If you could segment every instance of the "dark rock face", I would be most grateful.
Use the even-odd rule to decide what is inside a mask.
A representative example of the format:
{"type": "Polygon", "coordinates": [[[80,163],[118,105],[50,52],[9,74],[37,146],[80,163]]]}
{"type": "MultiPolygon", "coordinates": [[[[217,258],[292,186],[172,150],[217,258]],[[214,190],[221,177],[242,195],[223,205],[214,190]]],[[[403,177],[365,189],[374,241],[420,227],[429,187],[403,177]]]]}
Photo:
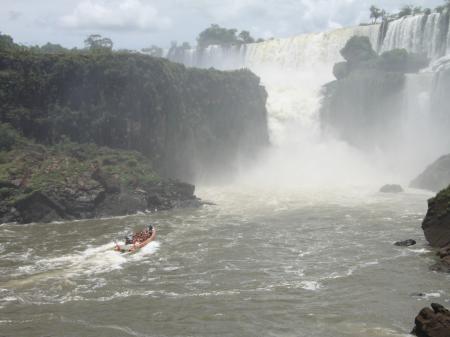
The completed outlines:
{"type": "Polygon", "coordinates": [[[445,188],[450,185],[450,154],[441,157],[432,164],[426,168],[424,172],[422,173],[410,183],[410,187],[428,190],[435,192],[437,192],[445,188]]]}
{"type": "Polygon", "coordinates": [[[428,60],[402,50],[393,50],[379,55],[374,51],[368,38],[354,36],[347,43],[340,53],[347,62],[336,63],[333,72],[337,80],[325,85],[323,89],[323,100],[320,115],[321,126],[325,131],[338,136],[352,145],[368,151],[377,148],[386,149],[392,147],[392,139],[396,138],[403,122],[401,113],[404,103],[403,90],[406,78],[404,73],[415,73],[428,64],[428,60]]]}
{"type": "Polygon", "coordinates": [[[194,186],[176,181],[168,180],[156,182],[134,190],[128,189],[123,189],[119,192],[109,192],[105,186],[99,185],[90,191],[74,190],[54,190],[50,192],[34,192],[18,200],[13,207],[6,207],[0,208],[0,222],[17,222],[21,223],[40,222],[48,222],[61,220],[84,219],[134,214],[138,212],[162,210],[184,207],[197,207],[201,206],[201,201],[194,196],[194,186]]]}
{"type": "Polygon", "coordinates": [[[450,245],[449,245],[442,248],[438,251],[436,255],[440,257],[440,261],[429,268],[433,271],[443,272],[446,273],[450,273],[450,245]]]}
{"type": "MultiPolygon", "coordinates": [[[[4,53],[0,54],[0,93],[0,122],[9,123],[26,137],[45,144],[57,144],[63,137],[77,143],[91,143],[116,149],[136,150],[153,160],[154,168],[161,177],[193,181],[200,177],[205,180],[220,175],[230,175],[236,168],[237,162],[254,158],[269,145],[266,104],[267,94],[258,77],[248,70],[226,71],[191,69],[167,60],[137,54],[115,53],[100,55],[69,53],[57,55],[18,53],[4,53]]],[[[105,164],[115,164],[106,158],[105,164]]],[[[111,181],[110,188],[116,188],[111,181]]]]}
{"type": "Polygon", "coordinates": [[[14,222],[23,223],[92,218],[126,215],[138,212],[172,209],[178,207],[198,207],[201,203],[194,195],[194,186],[174,180],[161,179],[153,170],[151,160],[136,152],[108,149],[89,144],[82,145],[71,143],[50,147],[28,143],[23,137],[14,148],[0,153],[0,222],[14,222]]]}
{"type": "Polygon", "coordinates": [[[423,222],[422,227],[425,237],[430,244],[432,246],[440,248],[450,244],[450,188],[447,188],[438,193],[436,196],[428,201],[428,210],[423,222]]]}
{"type": "Polygon", "coordinates": [[[432,303],[431,306],[432,309],[428,308],[423,308],[415,319],[415,326],[411,333],[416,336],[421,337],[450,337],[450,312],[446,308],[441,305],[436,303],[432,303]]]}
{"type": "Polygon", "coordinates": [[[416,244],[416,241],[412,239],[407,239],[409,240],[395,242],[394,245],[399,246],[405,246],[403,247],[411,246],[416,244]]]}
{"type": "Polygon", "coordinates": [[[404,192],[403,188],[399,185],[393,184],[387,184],[380,188],[380,192],[385,193],[399,193],[404,192]]]}

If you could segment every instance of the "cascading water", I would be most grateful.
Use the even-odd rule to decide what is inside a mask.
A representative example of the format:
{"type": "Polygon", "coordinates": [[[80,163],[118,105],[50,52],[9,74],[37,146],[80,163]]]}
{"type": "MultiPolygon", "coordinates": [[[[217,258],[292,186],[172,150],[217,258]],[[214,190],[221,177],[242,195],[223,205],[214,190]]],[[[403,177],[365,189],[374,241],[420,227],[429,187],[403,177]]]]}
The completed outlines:
{"type": "Polygon", "coordinates": [[[408,143],[417,133],[422,134],[428,132],[424,128],[430,124],[417,122],[422,118],[430,118],[429,113],[424,112],[430,106],[429,92],[416,84],[425,78],[427,84],[432,75],[408,76],[404,93],[404,118],[399,142],[394,138],[390,149],[376,150],[371,153],[363,153],[332,137],[324,137],[321,133],[319,119],[323,85],[333,80],[332,69],[334,64],[343,60],[339,51],[353,35],[368,36],[374,48],[382,52],[397,48],[404,48],[411,52],[425,53],[431,58],[439,58],[445,49],[448,30],[443,26],[448,25],[448,15],[435,13],[430,15],[417,15],[390,22],[385,32],[385,39],[380,39],[380,25],[374,25],[340,29],[328,32],[305,34],[290,38],[269,40],[262,43],[228,47],[212,46],[202,51],[191,50],[186,52],[183,61],[186,65],[205,68],[212,67],[225,70],[246,67],[259,75],[268,93],[269,128],[273,147],[269,152],[264,165],[258,165],[260,171],[245,175],[244,180],[258,179],[263,181],[274,180],[275,185],[283,184],[290,185],[294,180],[296,186],[306,184],[316,185],[351,184],[365,184],[369,181],[375,184],[379,184],[387,180],[406,182],[433,160],[430,156],[440,155],[422,148],[427,155],[423,155],[408,151],[408,143]],[[359,173],[349,177],[348,170],[359,173]],[[411,102],[418,96],[421,102],[411,102]],[[407,156],[401,161],[397,160],[399,156],[407,156]],[[416,110],[416,106],[422,106],[421,111],[416,110]]]}
{"type": "Polygon", "coordinates": [[[321,104],[321,89],[324,84],[333,80],[332,69],[335,63],[343,60],[339,52],[353,35],[368,36],[373,45],[377,46],[379,25],[353,27],[326,32],[300,35],[292,38],[270,40],[260,43],[241,46],[226,47],[212,46],[202,51],[186,51],[183,64],[204,68],[213,67],[224,70],[246,67],[250,69],[260,77],[268,93],[269,128],[273,147],[269,152],[264,165],[259,165],[260,169],[242,178],[247,182],[253,180],[268,182],[273,181],[275,185],[291,185],[294,180],[296,185],[331,185],[335,183],[354,184],[377,180],[373,178],[378,175],[376,165],[370,164],[365,155],[336,139],[325,139],[321,136],[318,114],[321,104]],[[361,175],[348,176],[349,165],[353,167],[361,175]]]}
{"type": "Polygon", "coordinates": [[[434,60],[444,55],[449,46],[447,41],[450,41],[450,36],[448,35],[449,27],[448,14],[433,13],[428,15],[422,15],[408,16],[401,19],[390,22],[384,40],[380,49],[382,52],[397,49],[405,49],[410,52],[424,54],[431,59],[434,60]]]}

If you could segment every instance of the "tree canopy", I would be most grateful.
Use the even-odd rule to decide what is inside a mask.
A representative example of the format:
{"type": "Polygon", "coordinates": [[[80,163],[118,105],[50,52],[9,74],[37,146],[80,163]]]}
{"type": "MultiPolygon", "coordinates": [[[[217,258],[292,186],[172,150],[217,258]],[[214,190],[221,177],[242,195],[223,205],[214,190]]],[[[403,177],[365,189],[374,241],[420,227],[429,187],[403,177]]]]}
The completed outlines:
{"type": "Polygon", "coordinates": [[[163,49],[155,45],[153,45],[147,48],[143,48],[141,51],[151,56],[156,57],[163,57],[163,49]]]}
{"type": "Polygon", "coordinates": [[[91,51],[111,51],[113,47],[113,43],[111,39],[106,37],[102,37],[101,35],[97,34],[92,34],[87,37],[84,42],[87,49],[91,51]]]}
{"type": "MultiPolygon", "coordinates": [[[[236,29],[229,29],[222,27],[217,24],[212,24],[210,27],[202,31],[199,35],[197,39],[198,47],[202,49],[206,48],[211,45],[222,45],[226,46],[253,43],[256,41],[251,35],[249,31],[244,30],[237,34],[238,30],[236,29]]],[[[258,39],[257,42],[262,42],[262,39],[258,39]]]]}
{"type": "Polygon", "coordinates": [[[351,64],[357,64],[364,61],[368,60],[377,56],[377,53],[373,49],[370,41],[368,37],[358,36],[354,36],[348,40],[344,48],[340,52],[344,59],[351,64]]]}
{"type": "Polygon", "coordinates": [[[3,35],[0,31],[0,50],[10,50],[15,48],[19,46],[18,45],[14,43],[14,41],[12,37],[8,35],[4,34],[3,35]]]}

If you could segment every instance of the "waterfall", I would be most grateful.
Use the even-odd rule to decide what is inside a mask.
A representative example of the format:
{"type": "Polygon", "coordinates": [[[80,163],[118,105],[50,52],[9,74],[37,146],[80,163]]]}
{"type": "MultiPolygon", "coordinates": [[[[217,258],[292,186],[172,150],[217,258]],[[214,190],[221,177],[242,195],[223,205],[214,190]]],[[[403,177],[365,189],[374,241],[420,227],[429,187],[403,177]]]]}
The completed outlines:
{"type": "Polygon", "coordinates": [[[210,46],[203,50],[191,50],[184,53],[183,62],[186,66],[205,68],[213,67],[224,70],[248,68],[260,76],[265,87],[268,92],[269,128],[271,132],[272,142],[278,143],[287,138],[285,131],[294,123],[301,122],[303,127],[318,129],[317,118],[317,113],[320,106],[320,91],[323,84],[333,80],[332,66],[343,59],[339,52],[353,35],[367,36],[375,47],[378,42],[378,34],[380,25],[371,25],[339,29],[327,32],[304,34],[290,38],[268,40],[264,42],[245,45],[224,47],[218,46],[210,46]]]}
{"type": "MultiPolygon", "coordinates": [[[[187,66],[205,68],[213,67],[224,70],[248,68],[259,76],[268,93],[267,107],[269,114],[268,119],[272,148],[264,165],[259,165],[260,171],[252,173],[247,179],[258,179],[264,182],[276,177],[278,186],[283,184],[282,179],[289,186],[295,184],[332,184],[336,182],[352,184],[378,183],[412,178],[427,164],[430,156],[443,149],[435,147],[428,156],[418,155],[414,150],[420,148],[424,154],[427,150],[415,144],[408,149],[408,143],[417,144],[417,134],[425,134],[430,126],[430,92],[432,75],[408,76],[405,84],[404,127],[399,134],[399,143],[391,139],[392,151],[377,150],[373,153],[363,153],[334,137],[326,137],[321,133],[319,119],[323,85],[335,79],[332,73],[334,64],[343,60],[339,52],[353,35],[369,37],[375,50],[382,52],[402,47],[411,52],[422,53],[435,60],[444,55],[450,43],[448,14],[435,14],[410,16],[388,23],[339,29],[327,32],[304,34],[290,38],[274,39],[259,43],[230,47],[212,46],[200,51],[196,49],[185,51],[181,61],[187,66]],[[356,174],[349,175],[349,169],[356,174]]],[[[425,143],[430,147],[434,139],[425,143]]]]}
{"type": "Polygon", "coordinates": [[[450,36],[448,36],[449,26],[448,14],[433,13],[428,15],[424,14],[421,15],[409,16],[390,22],[387,29],[386,35],[380,49],[382,53],[393,49],[405,49],[410,52],[424,54],[428,57],[433,60],[437,59],[445,54],[448,47],[448,39],[450,43],[450,36]]]}

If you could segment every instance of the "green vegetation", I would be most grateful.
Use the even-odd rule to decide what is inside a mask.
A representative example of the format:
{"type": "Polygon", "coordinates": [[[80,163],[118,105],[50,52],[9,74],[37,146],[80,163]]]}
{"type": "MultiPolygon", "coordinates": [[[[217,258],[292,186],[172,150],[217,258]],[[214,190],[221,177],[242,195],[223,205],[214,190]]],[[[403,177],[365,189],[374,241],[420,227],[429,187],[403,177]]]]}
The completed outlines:
{"type": "MultiPolygon", "coordinates": [[[[104,172],[115,179],[120,186],[131,188],[135,186],[160,179],[154,170],[150,160],[138,152],[130,151],[116,150],[91,144],[78,144],[65,141],[53,146],[44,146],[31,142],[16,134],[16,142],[7,149],[2,148],[0,166],[0,181],[7,182],[14,182],[28,193],[38,191],[44,191],[48,189],[69,188],[76,185],[94,184],[92,176],[96,169],[104,172]]],[[[9,129],[5,124],[0,124],[0,130],[9,129]]],[[[0,133],[2,144],[4,140],[4,135],[0,133]]]]}
{"type": "Polygon", "coordinates": [[[187,69],[182,65],[163,59],[140,54],[122,52],[66,51],[48,53],[28,48],[14,48],[0,51],[0,122],[9,124],[25,137],[46,145],[58,144],[65,139],[77,143],[91,143],[112,148],[138,151],[152,159],[157,170],[166,176],[191,179],[201,166],[204,171],[223,170],[228,171],[235,157],[252,155],[256,149],[267,144],[267,133],[265,105],[266,95],[257,77],[248,71],[223,72],[211,70],[187,69]]]}
{"type": "Polygon", "coordinates": [[[112,51],[113,46],[113,42],[110,38],[102,37],[101,35],[97,34],[93,34],[89,36],[88,36],[84,42],[85,44],[86,49],[92,51],[112,51]]]}
{"type": "MultiPolygon", "coordinates": [[[[251,43],[255,42],[255,39],[251,36],[249,32],[244,30],[237,34],[238,30],[236,29],[229,29],[221,27],[216,24],[212,24],[210,27],[202,31],[197,38],[198,48],[203,49],[211,45],[218,45],[227,46],[251,43]]],[[[258,39],[257,42],[262,42],[262,39],[258,39]]]]}
{"type": "Polygon", "coordinates": [[[344,48],[340,52],[344,58],[349,64],[354,65],[358,64],[364,61],[368,61],[372,59],[376,58],[377,54],[373,49],[370,40],[366,37],[358,36],[354,36],[348,40],[344,48]]]}
{"type": "Polygon", "coordinates": [[[148,55],[155,57],[163,57],[163,49],[155,45],[153,45],[150,47],[141,49],[142,52],[148,55]]]}
{"type": "MultiPolygon", "coordinates": [[[[383,21],[390,21],[402,18],[408,16],[413,15],[419,15],[423,14],[428,15],[432,14],[433,10],[429,8],[424,8],[419,6],[409,5],[404,5],[398,13],[392,14],[387,13],[386,10],[377,7],[372,5],[369,9],[371,19],[373,24],[377,23],[377,21],[380,17],[383,21]]],[[[445,11],[450,11],[450,0],[445,0],[444,4],[435,8],[434,12],[441,13],[445,11]]]]}
{"type": "Polygon", "coordinates": [[[370,9],[370,18],[373,20],[372,23],[377,23],[378,19],[381,18],[383,19],[386,15],[386,11],[375,6],[371,6],[370,9]]]}
{"type": "Polygon", "coordinates": [[[408,73],[415,73],[424,68],[428,65],[429,61],[425,56],[411,53],[409,53],[404,49],[396,49],[386,52],[379,56],[373,49],[370,41],[368,37],[352,36],[341,51],[341,55],[345,58],[346,62],[336,64],[334,70],[335,75],[338,80],[346,77],[353,71],[364,69],[371,69],[386,72],[399,73],[403,74],[408,73]]]}

